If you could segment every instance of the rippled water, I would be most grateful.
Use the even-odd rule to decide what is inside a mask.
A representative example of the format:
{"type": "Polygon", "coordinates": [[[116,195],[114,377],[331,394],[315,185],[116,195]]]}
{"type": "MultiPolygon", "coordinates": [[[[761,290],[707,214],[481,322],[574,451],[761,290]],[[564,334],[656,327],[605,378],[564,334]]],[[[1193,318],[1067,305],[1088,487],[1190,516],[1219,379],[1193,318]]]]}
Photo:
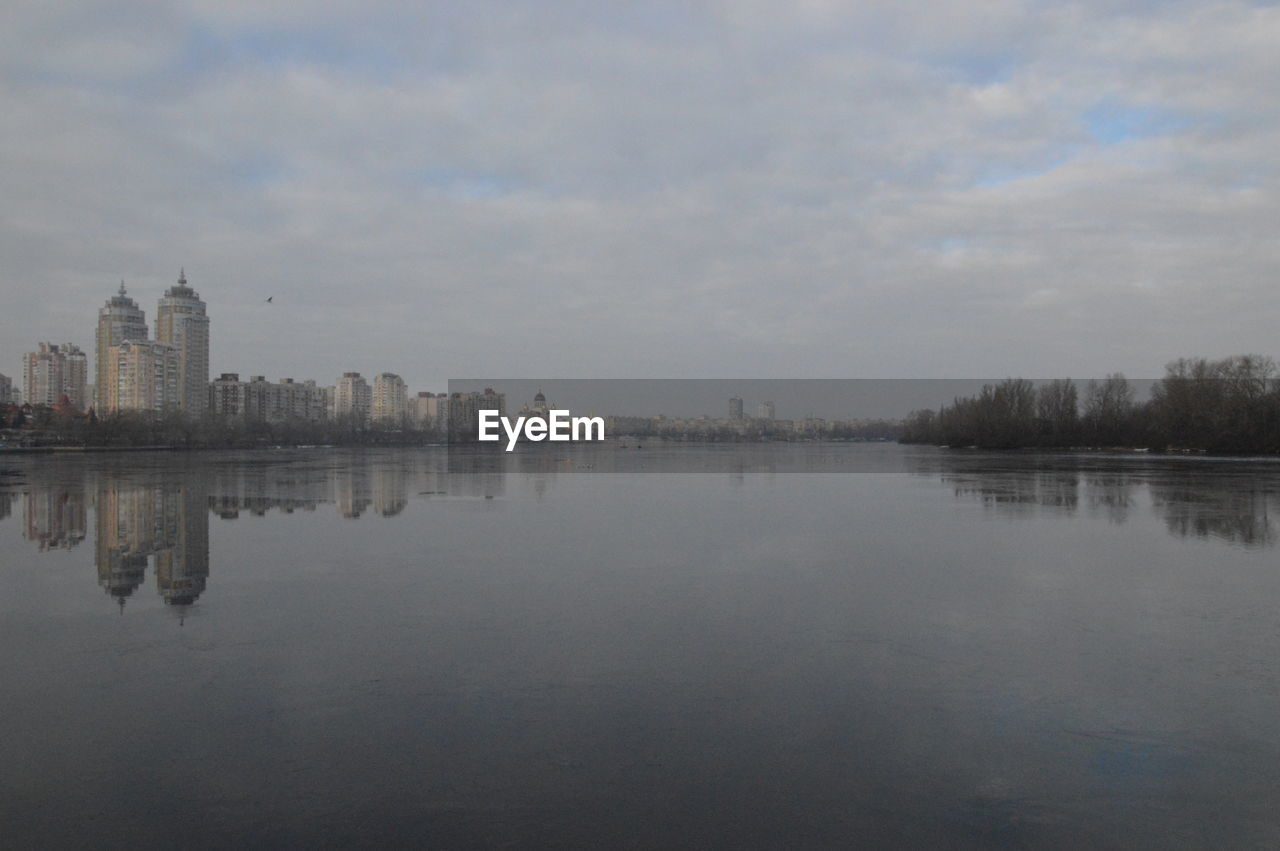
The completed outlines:
{"type": "Polygon", "coordinates": [[[869,844],[1028,847],[1277,846],[1280,842],[1280,549],[1280,464],[1132,456],[954,453],[883,445],[816,445],[662,448],[623,456],[606,449],[564,458],[533,453],[462,465],[439,449],[355,453],[334,450],[0,458],[0,818],[5,846],[425,844],[440,846],[823,847],[869,844]]]}

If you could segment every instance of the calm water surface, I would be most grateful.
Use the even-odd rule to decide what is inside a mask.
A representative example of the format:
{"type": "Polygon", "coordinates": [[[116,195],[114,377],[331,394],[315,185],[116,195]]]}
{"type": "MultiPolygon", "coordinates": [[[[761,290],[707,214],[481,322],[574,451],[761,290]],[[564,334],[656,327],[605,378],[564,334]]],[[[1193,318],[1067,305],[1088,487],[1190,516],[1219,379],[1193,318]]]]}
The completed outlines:
{"type": "Polygon", "coordinates": [[[1280,846],[1280,463],[1131,456],[1001,455],[855,445],[668,449],[504,458],[512,472],[465,472],[437,449],[361,453],[318,450],[196,455],[0,456],[0,842],[8,847],[277,846],[423,844],[441,847],[618,846],[844,847],[877,843],[963,847],[1280,846]]]}

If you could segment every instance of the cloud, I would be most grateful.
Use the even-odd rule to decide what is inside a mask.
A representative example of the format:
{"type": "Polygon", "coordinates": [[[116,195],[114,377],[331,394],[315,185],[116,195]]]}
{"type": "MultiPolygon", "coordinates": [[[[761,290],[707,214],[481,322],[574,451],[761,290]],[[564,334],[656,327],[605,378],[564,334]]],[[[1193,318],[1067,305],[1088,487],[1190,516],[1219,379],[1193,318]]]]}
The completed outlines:
{"type": "Polygon", "coordinates": [[[1269,297],[1280,258],[1266,227],[1276,210],[1280,9],[1244,4],[827,4],[652,4],[629,12],[583,3],[358,6],[344,3],[118,5],[109,9],[26,3],[10,14],[0,53],[0,242],[7,308],[0,313],[0,372],[16,374],[22,353],[44,338],[91,344],[96,311],[123,276],[148,312],[182,264],[213,315],[213,370],[331,380],[346,369],[401,372],[415,389],[436,389],[448,375],[520,373],[575,376],[840,375],[1154,374],[1173,356],[1271,350],[1279,312],[1269,297]]]}

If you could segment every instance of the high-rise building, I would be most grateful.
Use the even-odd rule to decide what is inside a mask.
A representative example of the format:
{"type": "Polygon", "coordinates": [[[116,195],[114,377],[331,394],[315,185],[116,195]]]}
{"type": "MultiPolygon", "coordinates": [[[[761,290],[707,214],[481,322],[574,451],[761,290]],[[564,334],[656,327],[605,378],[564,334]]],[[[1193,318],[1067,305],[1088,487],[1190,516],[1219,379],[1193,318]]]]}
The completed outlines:
{"type": "Polygon", "coordinates": [[[372,390],[372,419],[377,422],[399,425],[403,423],[408,411],[407,391],[405,383],[399,375],[385,372],[375,377],[372,390]]]}
{"type": "Polygon", "coordinates": [[[422,391],[409,400],[409,411],[412,421],[419,427],[444,427],[448,406],[448,393],[437,393],[422,391]]]}
{"type": "Polygon", "coordinates": [[[6,405],[15,402],[14,398],[12,380],[4,374],[0,374],[0,406],[6,405]]]}
{"type": "Polygon", "coordinates": [[[197,293],[188,286],[183,269],[176,284],[168,289],[159,302],[156,320],[156,341],[172,345],[177,349],[179,360],[179,391],[178,408],[190,416],[201,416],[208,406],[209,362],[209,320],[206,314],[206,306],[197,293]]]}
{"type": "Polygon", "coordinates": [[[743,419],[743,400],[738,397],[730,397],[728,405],[728,414],[730,420],[739,420],[743,419]]]}
{"type": "Polygon", "coordinates": [[[180,361],[177,347],[164,343],[141,340],[125,340],[118,345],[109,347],[107,351],[108,364],[105,391],[99,394],[104,402],[103,413],[125,410],[158,411],[178,406],[180,397],[179,367],[180,361]]]}
{"type": "Polygon", "coordinates": [[[33,405],[55,406],[64,394],[75,409],[86,410],[87,358],[83,351],[73,344],[63,344],[39,343],[37,351],[24,354],[24,391],[27,402],[33,405]]]}
{"type": "Polygon", "coordinates": [[[299,420],[314,422],[328,419],[329,413],[328,388],[319,387],[314,380],[296,382],[290,378],[283,378],[277,383],[268,382],[264,376],[252,376],[248,382],[242,382],[237,373],[225,373],[209,383],[209,410],[219,416],[259,421],[280,422],[299,420]]]}
{"type": "Polygon", "coordinates": [[[145,341],[149,335],[144,313],[131,298],[127,297],[124,282],[121,282],[118,294],[110,298],[100,310],[96,334],[94,400],[99,412],[107,411],[108,374],[113,367],[107,350],[127,340],[145,341]]]}
{"type": "Polygon", "coordinates": [[[353,417],[357,423],[368,424],[372,411],[372,390],[359,372],[347,372],[338,380],[334,395],[334,417],[353,417]]]}
{"type": "Polygon", "coordinates": [[[776,410],[774,402],[770,401],[761,401],[757,407],[757,417],[761,419],[772,420],[776,418],[776,410]]]}
{"type": "Polygon", "coordinates": [[[496,410],[499,417],[506,415],[505,394],[486,387],[482,393],[472,392],[467,393],[455,392],[450,395],[446,417],[449,440],[455,442],[475,442],[478,438],[479,410],[496,410]]]}

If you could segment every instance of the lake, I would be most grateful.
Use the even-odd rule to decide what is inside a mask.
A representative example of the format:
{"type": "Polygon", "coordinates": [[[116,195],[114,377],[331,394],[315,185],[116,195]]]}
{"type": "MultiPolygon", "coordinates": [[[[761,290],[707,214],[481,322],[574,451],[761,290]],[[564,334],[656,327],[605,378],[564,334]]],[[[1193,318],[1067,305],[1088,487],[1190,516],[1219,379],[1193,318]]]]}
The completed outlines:
{"type": "Polygon", "coordinates": [[[437,847],[841,847],[882,844],[959,847],[1280,847],[1280,465],[1274,461],[1090,454],[995,454],[879,444],[791,444],[578,449],[477,456],[430,449],[0,456],[0,825],[7,847],[426,845],[437,847]]]}

